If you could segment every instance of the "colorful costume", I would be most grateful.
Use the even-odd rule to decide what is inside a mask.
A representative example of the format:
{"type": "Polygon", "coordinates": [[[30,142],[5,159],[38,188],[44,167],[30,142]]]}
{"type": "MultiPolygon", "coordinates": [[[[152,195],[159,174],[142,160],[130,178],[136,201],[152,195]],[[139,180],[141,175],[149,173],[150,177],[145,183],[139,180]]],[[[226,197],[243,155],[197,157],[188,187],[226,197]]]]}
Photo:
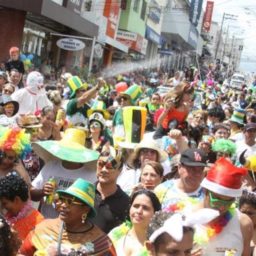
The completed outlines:
{"type": "MultiPolygon", "coordinates": [[[[93,225],[90,229],[85,232],[77,233],[72,233],[68,232],[64,229],[62,236],[61,243],[61,255],[86,255],[109,256],[116,256],[115,250],[110,240],[105,233],[104,233],[97,227],[93,225]]],[[[31,232],[29,234],[23,244],[20,251],[22,255],[23,254],[27,256],[42,256],[55,255],[57,251],[57,243],[62,224],[61,220],[57,218],[57,219],[46,220],[37,225],[35,229],[31,232]]]]}
{"type": "MultiPolygon", "coordinates": [[[[113,243],[117,254],[119,256],[125,256],[123,247],[125,242],[125,239],[128,233],[131,229],[132,227],[132,223],[128,221],[126,221],[126,222],[115,228],[111,231],[108,235],[113,243]]],[[[148,254],[147,249],[146,251],[145,245],[143,248],[139,249],[136,255],[137,256],[147,256],[148,254]]]]}

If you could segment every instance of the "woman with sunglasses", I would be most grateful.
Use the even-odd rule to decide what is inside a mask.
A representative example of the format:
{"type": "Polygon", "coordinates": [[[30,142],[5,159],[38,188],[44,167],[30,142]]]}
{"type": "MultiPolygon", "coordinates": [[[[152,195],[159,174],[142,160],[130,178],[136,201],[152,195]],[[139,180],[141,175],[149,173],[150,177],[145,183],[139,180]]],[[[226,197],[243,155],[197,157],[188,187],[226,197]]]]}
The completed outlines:
{"type": "Polygon", "coordinates": [[[86,139],[86,147],[91,149],[96,150],[99,152],[101,152],[104,146],[108,146],[110,145],[110,141],[108,137],[109,130],[108,132],[105,124],[105,120],[102,114],[97,112],[94,112],[89,118],[89,135],[86,139]]]}
{"type": "Polygon", "coordinates": [[[24,132],[25,130],[18,128],[6,128],[2,127],[0,130],[0,177],[4,176],[11,172],[16,172],[25,180],[28,185],[30,185],[30,178],[21,161],[23,159],[29,154],[31,150],[30,139],[30,135],[24,132]]]}
{"type": "Polygon", "coordinates": [[[23,244],[20,251],[23,254],[27,256],[38,255],[107,255],[112,256],[116,255],[115,250],[110,240],[105,233],[90,221],[90,218],[95,216],[96,212],[94,207],[95,191],[95,186],[83,179],[79,178],[67,189],[57,191],[56,207],[60,213],[58,219],[47,219],[36,226],[34,230],[30,232],[23,244]]]}
{"type": "Polygon", "coordinates": [[[129,214],[130,220],[115,228],[108,234],[113,243],[115,247],[118,256],[137,255],[148,255],[145,246],[145,242],[147,239],[147,230],[154,213],[161,210],[161,205],[158,199],[154,193],[149,190],[142,189],[136,192],[131,196],[129,214]]]}
{"type": "Polygon", "coordinates": [[[169,130],[175,128],[179,125],[184,123],[193,105],[194,95],[194,88],[190,84],[186,82],[182,82],[174,88],[170,90],[170,92],[165,96],[164,101],[164,107],[159,109],[155,114],[154,118],[157,125],[157,129],[154,135],[154,138],[157,139],[167,134],[169,130]]]}

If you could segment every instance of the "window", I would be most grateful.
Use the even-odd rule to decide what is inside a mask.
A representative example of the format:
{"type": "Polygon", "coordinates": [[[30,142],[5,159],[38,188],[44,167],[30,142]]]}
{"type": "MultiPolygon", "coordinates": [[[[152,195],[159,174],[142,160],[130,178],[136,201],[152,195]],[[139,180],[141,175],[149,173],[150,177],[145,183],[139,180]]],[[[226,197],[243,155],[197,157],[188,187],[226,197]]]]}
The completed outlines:
{"type": "Polygon", "coordinates": [[[137,12],[139,11],[139,6],[140,0],[134,0],[134,4],[133,9],[136,13],[137,12]]]}
{"type": "Polygon", "coordinates": [[[141,15],[140,16],[142,20],[145,20],[147,5],[147,4],[145,0],[143,0],[142,8],[141,11],[141,15]]]}

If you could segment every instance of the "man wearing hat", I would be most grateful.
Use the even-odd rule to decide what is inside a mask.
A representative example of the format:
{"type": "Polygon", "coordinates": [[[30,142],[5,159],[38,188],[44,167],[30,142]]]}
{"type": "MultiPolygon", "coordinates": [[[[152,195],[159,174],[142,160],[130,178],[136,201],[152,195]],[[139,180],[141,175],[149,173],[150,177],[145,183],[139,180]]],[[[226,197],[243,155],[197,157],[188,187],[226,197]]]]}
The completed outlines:
{"type": "Polygon", "coordinates": [[[206,164],[207,159],[206,155],[202,150],[198,149],[191,149],[186,150],[181,153],[180,162],[178,167],[178,171],[180,178],[173,180],[168,180],[162,183],[155,188],[155,192],[159,199],[162,205],[162,209],[173,207],[177,210],[183,210],[181,209],[176,209],[176,205],[180,202],[189,200],[189,198],[194,198],[197,202],[203,199],[204,195],[203,191],[200,185],[204,177],[204,171],[206,164]]]}
{"type": "Polygon", "coordinates": [[[219,158],[210,169],[201,184],[205,191],[205,197],[199,208],[211,208],[219,211],[220,215],[206,225],[197,228],[194,240],[202,249],[202,255],[212,255],[216,256],[221,255],[241,255],[245,256],[250,255],[250,242],[252,238],[253,230],[253,226],[252,222],[248,216],[238,211],[235,206],[235,198],[242,196],[242,181],[247,173],[247,169],[234,166],[227,158],[219,158]]]}
{"type": "Polygon", "coordinates": [[[244,138],[243,133],[243,128],[245,124],[244,122],[245,118],[245,110],[241,109],[235,109],[229,121],[231,128],[231,133],[229,139],[233,140],[235,142],[242,140],[244,138]]]}
{"type": "Polygon", "coordinates": [[[92,98],[93,98],[97,95],[96,94],[105,83],[106,82],[102,79],[98,79],[98,81],[97,85],[92,88],[88,90],[87,91],[88,86],[87,84],[82,82],[79,77],[75,76],[73,76],[68,79],[67,83],[71,91],[70,100],[68,101],[67,108],[67,117],[71,124],[75,126],[79,124],[80,125],[86,126],[87,124],[87,117],[88,119],[87,111],[91,108],[88,104],[92,98]]]}
{"type": "Polygon", "coordinates": [[[124,124],[123,107],[131,106],[136,104],[137,101],[142,94],[142,92],[141,87],[135,84],[131,86],[124,92],[120,93],[120,106],[116,111],[113,118],[113,137],[118,139],[123,138],[125,137],[124,124]]]}
{"type": "Polygon", "coordinates": [[[247,124],[246,124],[243,131],[244,139],[237,142],[236,143],[237,148],[236,155],[236,159],[237,163],[239,163],[239,159],[241,155],[244,151],[246,151],[244,155],[245,157],[246,158],[252,155],[255,155],[256,153],[256,140],[255,142],[256,136],[256,123],[249,123],[247,124]]]}
{"type": "Polygon", "coordinates": [[[99,155],[96,151],[88,149],[84,147],[85,139],[85,132],[81,129],[70,128],[65,131],[63,138],[59,141],[49,140],[32,143],[33,150],[40,158],[44,160],[45,164],[44,166],[38,175],[33,181],[31,191],[30,191],[32,200],[39,201],[45,199],[41,206],[41,213],[47,218],[53,218],[57,217],[57,213],[54,208],[51,202],[47,201],[47,197],[53,196],[55,189],[65,189],[71,185],[77,178],[82,178],[92,182],[96,182],[96,175],[95,171],[96,167],[96,161],[99,155]]]}

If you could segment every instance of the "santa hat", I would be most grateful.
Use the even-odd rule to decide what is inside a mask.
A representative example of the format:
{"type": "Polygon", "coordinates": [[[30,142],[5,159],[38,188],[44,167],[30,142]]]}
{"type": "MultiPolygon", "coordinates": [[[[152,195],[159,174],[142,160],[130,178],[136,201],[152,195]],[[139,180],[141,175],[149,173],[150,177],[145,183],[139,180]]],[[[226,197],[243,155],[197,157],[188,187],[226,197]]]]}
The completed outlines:
{"type": "Polygon", "coordinates": [[[220,159],[215,162],[215,163],[208,172],[206,178],[202,181],[201,186],[215,193],[226,196],[233,197],[239,197],[242,195],[242,191],[241,187],[242,185],[242,178],[247,174],[247,170],[244,168],[237,167],[232,164],[228,159],[224,158],[220,158],[220,159]]]}

